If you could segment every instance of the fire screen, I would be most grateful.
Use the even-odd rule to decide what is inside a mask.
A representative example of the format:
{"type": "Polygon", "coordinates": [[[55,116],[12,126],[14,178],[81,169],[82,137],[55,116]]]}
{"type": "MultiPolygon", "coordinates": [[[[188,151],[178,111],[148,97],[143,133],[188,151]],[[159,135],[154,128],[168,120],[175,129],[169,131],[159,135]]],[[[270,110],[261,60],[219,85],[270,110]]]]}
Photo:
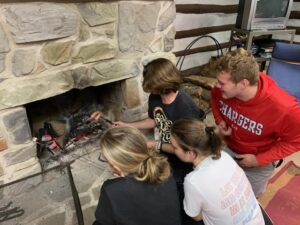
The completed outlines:
{"type": "Polygon", "coordinates": [[[83,217],[77,192],[73,180],[70,165],[58,166],[34,175],[9,183],[0,186],[0,193],[1,197],[0,208],[0,224],[11,225],[29,225],[56,225],[60,224],[69,225],[83,225],[83,217]]]}

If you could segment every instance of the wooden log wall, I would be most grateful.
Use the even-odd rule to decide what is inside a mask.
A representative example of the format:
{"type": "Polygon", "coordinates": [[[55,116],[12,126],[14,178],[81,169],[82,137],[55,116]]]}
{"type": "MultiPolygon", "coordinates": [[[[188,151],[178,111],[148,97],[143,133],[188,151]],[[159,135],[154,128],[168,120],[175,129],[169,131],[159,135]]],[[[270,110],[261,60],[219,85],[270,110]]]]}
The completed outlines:
{"type": "MultiPolygon", "coordinates": [[[[291,14],[289,18],[289,20],[287,24],[287,28],[294,29],[296,30],[296,33],[294,41],[300,44],[300,0],[294,0],[291,14]]],[[[274,36],[274,38],[282,39],[287,40],[289,40],[289,38],[285,36],[274,36]]]]}
{"type": "MultiPolygon", "coordinates": [[[[238,0],[175,0],[177,13],[175,23],[176,34],[174,50],[173,51],[177,57],[186,55],[184,62],[181,69],[184,75],[194,74],[198,71],[202,69],[202,65],[207,63],[211,56],[217,56],[216,46],[213,40],[207,37],[199,40],[188,50],[184,50],[193,40],[203,35],[209,35],[217,39],[224,52],[228,51],[230,32],[231,28],[234,27],[236,19],[238,4],[238,0]]],[[[300,0],[294,0],[292,11],[288,23],[288,28],[296,29],[295,42],[300,42],[300,0]]],[[[290,36],[286,35],[273,36],[273,38],[284,40],[288,40],[290,36]]]]}

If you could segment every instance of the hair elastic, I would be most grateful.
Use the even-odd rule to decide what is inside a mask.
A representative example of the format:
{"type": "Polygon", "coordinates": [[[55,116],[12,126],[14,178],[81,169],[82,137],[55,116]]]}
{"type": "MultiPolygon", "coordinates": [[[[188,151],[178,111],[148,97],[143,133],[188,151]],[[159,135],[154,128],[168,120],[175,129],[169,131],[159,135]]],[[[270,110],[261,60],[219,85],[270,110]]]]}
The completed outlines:
{"type": "Polygon", "coordinates": [[[152,156],[150,155],[145,159],[144,158],[143,163],[146,164],[151,157],[152,159],[152,156]]]}
{"type": "Polygon", "coordinates": [[[216,128],[212,127],[205,127],[205,132],[210,136],[212,136],[214,132],[214,129],[216,128]]]}

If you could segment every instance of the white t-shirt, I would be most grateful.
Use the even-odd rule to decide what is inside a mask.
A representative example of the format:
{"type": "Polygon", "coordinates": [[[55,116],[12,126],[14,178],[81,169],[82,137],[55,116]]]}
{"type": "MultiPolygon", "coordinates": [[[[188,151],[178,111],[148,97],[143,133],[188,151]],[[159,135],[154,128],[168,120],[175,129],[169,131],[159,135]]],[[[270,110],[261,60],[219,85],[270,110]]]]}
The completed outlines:
{"type": "Polygon", "coordinates": [[[184,207],[186,214],[194,218],[202,212],[203,220],[206,225],[265,225],[264,220],[258,203],[255,197],[250,184],[244,172],[238,165],[226,152],[221,152],[221,158],[217,160],[213,160],[211,156],[206,158],[190,173],[185,177],[184,186],[185,197],[184,200],[184,207]]]}

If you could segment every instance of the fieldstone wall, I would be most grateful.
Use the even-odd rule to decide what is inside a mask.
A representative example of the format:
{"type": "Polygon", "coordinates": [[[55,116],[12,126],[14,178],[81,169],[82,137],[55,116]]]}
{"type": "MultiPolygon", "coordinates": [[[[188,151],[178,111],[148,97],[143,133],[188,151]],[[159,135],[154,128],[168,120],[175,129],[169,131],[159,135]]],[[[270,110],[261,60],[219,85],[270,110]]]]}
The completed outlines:
{"type": "MultiPolygon", "coordinates": [[[[117,81],[121,82],[122,106],[121,119],[131,121],[143,118],[147,115],[147,105],[148,95],[142,91],[142,73],[143,65],[156,58],[163,57],[175,62],[176,58],[171,52],[174,45],[175,30],[173,24],[175,17],[175,5],[173,1],[96,1],[88,2],[72,1],[72,3],[63,3],[63,1],[49,1],[42,2],[4,1],[0,6],[0,186],[42,171],[38,158],[35,140],[32,136],[30,127],[26,113],[26,104],[61,94],[73,89],[83,89],[90,86],[97,86],[117,81]]],[[[0,209],[12,202],[12,207],[18,207],[25,212],[15,220],[7,220],[6,224],[13,224],[17,221],[26,224],[77,224],[73,200],[70,196],[70,188],[62,170],[62,175],[44,175],[27,179],[21,184],[10,185],[0,189],[0,209]]],[[[78,191],[85,224],[91,224],[94,220],[94,212],[98,201],[100,188],[103,182],[112,175],[108,165],[99,163],[97,159],[99,154],[97,149],[88,149],[85,155],[79,156],[71,166],[76,187],[78,191]]]]}
{"type": "Polygon", "coordinates": [[[24,107],[19,107],[0,111],[0,141],[5,144],[0,145],[0,184],[6,183],[41,171],[41,167],[38,160],[36,156],[36,144],[32,140],[31,133],[25,109],[24,107]]]}
{"type": "Polygon", "coordinates": [[[174,45],[175,30],[173,24],[175,17],[175,5],[173,1],[114,1],[108,2],[64,3],[27,1],[14,3],[0,3],[0,10],[0,169],[0,183],[6,183],[33,173],[39,172],[40,168],[36,153],[36,147],[31,134],[24,105],[31,102],[44,99],[64,93],[72,89],[83,89],[90,86],[96,86],[117,81],[122,81],[123,105],[123,119],[129,121],[143,118],[147,112],[147,101],[148,97],[143,91],[141,86],[143,65],[156,58],[165,57],[175,62],[175,56],[170,52],[174,45]]]}
{"type": "MultiPolygon", "coordinates": [[[[58,95],[74,88],[82,89],[89,86],[96,86],[106,83],[133,77],[138,77],[141,73],[143,61],[155,53],[172,51],[175,33],[172,23],[175,17],[175,6],[173,2],[141,2],[126,2],[102,3],[98,2],[65,4],[41,2],[6,4],[0,5],[0,36],[1,40],[0,47],[0,110],[26,104],[26,103],[58,95]]],[[[163,57],[169,58],[174,56],[170,53],[163,57]]],[[[137,94],[141,97],[142,93],[140,89],[137,94]]]]}

